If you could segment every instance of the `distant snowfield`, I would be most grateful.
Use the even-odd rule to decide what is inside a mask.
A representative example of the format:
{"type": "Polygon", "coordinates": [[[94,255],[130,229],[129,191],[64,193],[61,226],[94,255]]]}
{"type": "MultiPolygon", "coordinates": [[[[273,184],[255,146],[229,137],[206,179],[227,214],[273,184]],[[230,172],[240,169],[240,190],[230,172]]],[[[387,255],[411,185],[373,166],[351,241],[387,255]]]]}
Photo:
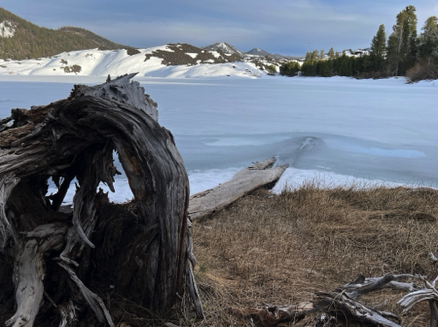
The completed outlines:
{"type": "Polygon", "coordinates": [[[52,76],[105,76],[109,75],[114,76],[122,75],[128,72],[138,72],[139,77],[195,78],[196,77],[215,77],[234,76],[251,78],[255,78],[265,74],[256,68],[254,64],[245,62],[208,65],[203,64],[188,66],[184,65],[178,66],[167,66],[162,64],[162,59],[153,56],[147,61],[145,55],[158,50],[173,52],[163,44],[163,46],[144,49],[139,49],[140,53],[131,56],[127,54],[127,50],[115,50],[101,51],[96,49],[67,52],[48,58],[34,59],[18,61],[10,60],[0,60],[0,75],[52,76]],[[81,67],[80,72],[74,73],[75,72],[66,73],[69,67],[76,66],[81,67]]]}
{"type": "MultiPolygon", "coordinates": [[[[336,77],[330,78],[274,77],[263,75],[259,78],[240,78],[250,76],[244,67],[229,65],[200,65],[189,67],[171,67],[161,66],[148,72],[144,71],[135,77],[158,104],[159,122],[173,133],[189,174],[191,194],[210,188],[231,178],[234,173],[256,161],[276,156],[278,164],[286,164],[290,166],[273,190],[278,193],[286,187],[295,188],[310,182],[325,187],[348,186],[354,184],[361,186],[394,185],[438,187],[438,107],[437,102],[438,80],[408,85],[404,79],[362,80],[336,77]],[[230,74],[245,71],[246,75],[230,74]]],[[[94,84],[104,82],[109,71],[113,76],[141,70],[137,67],[107,68],[102,60],[96,58],[101,64],[86,69],[102,75],[44,75],[23,65],[21,75],[0,73],[0,118],[8,116],[11,108],[28,108],[32,105],[41,105],[67,97],[74,83],[94,84]],[[25,75],[24,71],[34,73],[25,75]]],[[[126,201],[131,195],[125,176],[116,178],[116,193],[109,196],[114,201],[126,201]]],[[[115,62],[120,54],[115,53],[110,62],[115,62]]],[[[48,66],[40,71],[51,71],[48,66]]]]}

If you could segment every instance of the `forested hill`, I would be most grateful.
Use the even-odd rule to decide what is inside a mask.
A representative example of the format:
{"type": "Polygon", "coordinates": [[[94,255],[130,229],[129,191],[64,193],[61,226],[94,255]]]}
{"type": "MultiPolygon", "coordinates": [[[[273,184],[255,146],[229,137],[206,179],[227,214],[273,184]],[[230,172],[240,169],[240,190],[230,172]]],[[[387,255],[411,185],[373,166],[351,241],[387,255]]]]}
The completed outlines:
{"type": "Polygon", "coordinates": [[[19,60],[32,58],[49,57],[64,52],[79,50],[98,48],[102,50],[123,49],[128,49],[128,53],[134,53],[137,51],[133,48],[112,42],[85,29],[76,27],[62,27],[56,30],[38,26],[19,17],[0,7],[0,59],[10,59],[19,60]]]}

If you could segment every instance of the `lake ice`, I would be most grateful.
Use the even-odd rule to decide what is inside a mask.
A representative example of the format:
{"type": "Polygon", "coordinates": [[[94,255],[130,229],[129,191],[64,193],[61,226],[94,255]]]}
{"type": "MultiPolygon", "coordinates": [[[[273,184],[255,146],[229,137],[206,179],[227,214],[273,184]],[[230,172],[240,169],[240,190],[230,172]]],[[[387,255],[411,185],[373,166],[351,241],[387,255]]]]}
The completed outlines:
{"type": "MultiPolygon", "coordinates": [[[[437,187],[438,137],[438,90],[434,82],[423,82],[411,85],[405,84],[405,79],[364,80],[336,77],[330,78],[274,77],[264,76],[258,79],[232,78],[200,78],[172,79],[136,77],[158,106],[160,124],[172,132],[189,174],[191,193],[195,193],[214,186],[229,179],[238,170],[252,163],[276,156],[278,164],[288,164],[289,168],[274,189],[278,193],[284,186],[297,187],[304,182],[317,179],[320,183],[332,186],[368,181],[397,185],[437,187]]],[[[12,76],[2,76],[0,83],[0,119],[8,116],[11,108],[29,108],[33,105],[42,105],[67,97],[74,83],[102,83],[106,78],[62,77],[33,80],[30,76],[19,81],[12,76]]],[[[122,176],[116,178],[116,194],[110,194],[110,198],[116,201],[123,201],[131,196],[126,179],[122,176]]]]}

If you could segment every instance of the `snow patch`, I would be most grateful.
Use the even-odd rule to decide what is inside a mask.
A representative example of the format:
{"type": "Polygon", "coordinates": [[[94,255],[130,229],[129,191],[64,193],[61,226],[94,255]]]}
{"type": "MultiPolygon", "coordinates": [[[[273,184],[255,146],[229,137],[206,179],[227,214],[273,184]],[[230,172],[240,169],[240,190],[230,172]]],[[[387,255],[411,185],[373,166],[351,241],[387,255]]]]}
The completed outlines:
{"type": "Polygon", "coordinates": [[[302,170],[291,167],[286,169],[281,177],[272,190],[273,194],[279,194],[285,191],[293,191],[306,186],[314,186],[323,189],[345,188],[344,189],[354,188],[363,189],[381,187],[396,187],[400,186],[411,187],[415,187],[415,184],[411,185],[404,183],[390,182],[379,179],[372,179],[360,178],[353,176],[337,174],[333,172],[327,172],[315,170],[302,170]]]}
{"type": "Polygon", "coordinates": [[[15,32],[16,25],[11,22],[7,21],[4,21],[0,23],[0,37],[2,37],[9,38],[14,36],[15,32]]]}
{"type": "Polygon", "coordinates": [[[219,52],[215,51],[211,51],[210,53],[216,58],[222,57],[221,56],[221,54],[219,52]]]}
{"type": "Polygon", "coordinates": [[[186,54],[194,59],[199,55],[196,53],[186,53],[186,54]]]}

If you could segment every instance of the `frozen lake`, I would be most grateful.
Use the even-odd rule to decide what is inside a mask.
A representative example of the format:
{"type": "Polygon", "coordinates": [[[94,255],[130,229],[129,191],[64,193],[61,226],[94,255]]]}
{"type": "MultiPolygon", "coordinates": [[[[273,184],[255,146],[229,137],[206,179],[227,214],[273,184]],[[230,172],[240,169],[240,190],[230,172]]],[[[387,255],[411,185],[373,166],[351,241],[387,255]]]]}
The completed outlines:
{"type": "MultiPolygon", "coordinates": [[[[410,186],[426,186],[437,187],[438,177],[438,91],[438,85],[431,81],[408,86],[403,79],[371,80],[355,80],[347,78],[290,78],[265,76],[259,79],[229,78],[195,78],[189,79],[135,78],[158,104],[159,122],[173,133],[189,174],[192,193],[204,190],[229,179],[236,171],[254,162],[275,156],[280,164],[289,164],[289,168],[274,190],[280,191],[286,184],[291,187],[299,186],[303,181],[315,179],[334,185],[366,180],[402,184],[410,186]]],[[[0,76],[0,118],[8,116],[11,108],[28,108],[32,105],[46,104],[59,99],[67,97],[74,83],[94,84],[106,78],[68,77],[0,76]]],[[[130,197],[124,177],[116,181],[116,194],[111,197],[120,202],[130,197]]]]}

